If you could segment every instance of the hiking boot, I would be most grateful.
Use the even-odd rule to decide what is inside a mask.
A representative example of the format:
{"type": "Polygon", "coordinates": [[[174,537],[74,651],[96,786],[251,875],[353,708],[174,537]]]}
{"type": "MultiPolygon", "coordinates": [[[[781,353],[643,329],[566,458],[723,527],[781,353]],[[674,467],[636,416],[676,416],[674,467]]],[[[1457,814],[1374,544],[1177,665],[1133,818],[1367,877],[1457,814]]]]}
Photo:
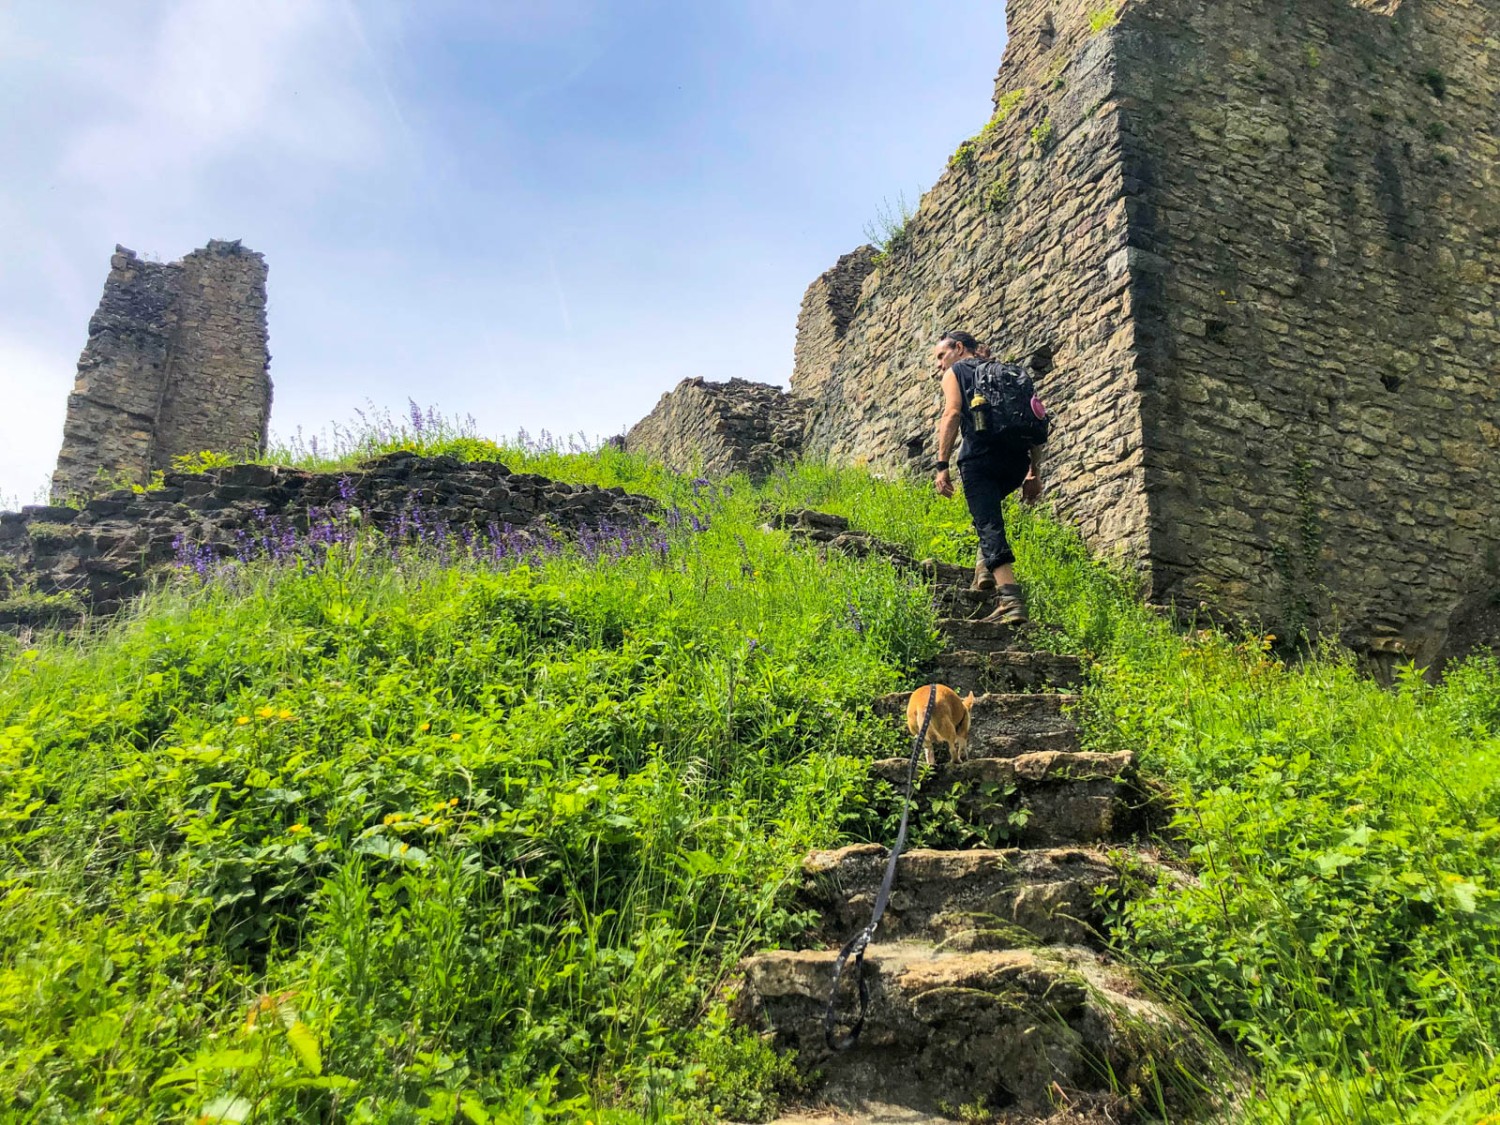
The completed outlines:
{"type": "Polygon", "coordinates": [[[973,582],[970,589],[976,592],[989,592],[995,590],[996,584],[992,572],[985,565],[981,553],[976,562],[973,582]]]}
{"type": "Polygon", "coordinates": [[[983,620],[1016,626],[1021,626],[1029,623],[1021,588],[1018,584],[999,587],[999,596],[997,608],[983,620]]]}

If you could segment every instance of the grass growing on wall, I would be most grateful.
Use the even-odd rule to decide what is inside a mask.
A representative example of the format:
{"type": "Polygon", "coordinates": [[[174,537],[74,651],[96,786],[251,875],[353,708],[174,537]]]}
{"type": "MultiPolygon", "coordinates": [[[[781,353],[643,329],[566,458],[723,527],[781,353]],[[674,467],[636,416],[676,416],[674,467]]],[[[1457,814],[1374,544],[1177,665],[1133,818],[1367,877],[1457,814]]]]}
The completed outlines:
{"type": "MultiPolygon", "coordinates": [[[[647,492],[701,517],[668,531],[666,551],[640,544],[488,566],[362,538],[300,561],[229,568],[205,583],[189,572],[95,639],[0,648],[0,1119],[29,1122],[175,1120],[446,1121],[764,1118],[794,1081],[784,1062],[725,1025],[716,987],[742,951],[801,932],[782,890],[805,849],[884,833],[869,816],[863,759],[892,745],[864,704],[903,684],[936,643],[925,591],[881,560],[820,559],[761,526],[770,510],[805,505],[843,514],[916,554],[966,562],[975,547],[961,504],[914,485],[809,465],[724,489],[674,475],[614,449],[572,453],[541,442],[494,443],[423,414],[421,423],[350,435],[349,448],[277,454],[322,469],[395,448],[501,460],[518,470],[647,492]]],[[[1263,637],[1177,632],[1141,606],[1127,574],[1091,558],[1071,531],[1043,514],[1014,512],[1015,543],[1035,616],[1091,664],[1082,717],[1091,748],[1131,748],[1180,802],[1176,833],[1198,881],[1155,888],[1119,915],[1116,942],[1198,1010],[1255,1068],[1233,1115],[1258,1122],[1480,1121],[1495,1112],[1500,1035],[1499,670],[1475,660],[1435,688],[1412,676],[1384,691],[1331,651],[1287,667],[1263,637]]]]}

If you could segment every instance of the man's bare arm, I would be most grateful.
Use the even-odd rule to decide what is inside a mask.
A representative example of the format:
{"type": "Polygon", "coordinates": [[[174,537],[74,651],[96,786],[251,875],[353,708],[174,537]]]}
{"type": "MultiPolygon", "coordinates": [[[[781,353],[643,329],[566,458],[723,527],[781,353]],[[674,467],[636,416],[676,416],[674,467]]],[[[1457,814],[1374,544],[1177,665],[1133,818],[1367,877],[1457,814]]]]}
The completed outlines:
{"type": "Polygon", "coordinates": [[[957,377],[951,369],[944,373],[942,383],[944,395],[944,410],[938,424],[937,438],[938,462],[945,462],[949,460],[960,430],[962,406],[961,395],[957,377]]]}
{"type": "MultiPolygon", "coordinates": [[[[950,369],[944,373],[942,383],[944,394],[944,410],[937,427],[938,462],[943,465],[947,464],[960,429],[962,403],[957,377],[950,369]]],[[[944,497],[951,497],[955,492],[949,469],[938,468],[934,481],[935,490],[944,497]]]]}

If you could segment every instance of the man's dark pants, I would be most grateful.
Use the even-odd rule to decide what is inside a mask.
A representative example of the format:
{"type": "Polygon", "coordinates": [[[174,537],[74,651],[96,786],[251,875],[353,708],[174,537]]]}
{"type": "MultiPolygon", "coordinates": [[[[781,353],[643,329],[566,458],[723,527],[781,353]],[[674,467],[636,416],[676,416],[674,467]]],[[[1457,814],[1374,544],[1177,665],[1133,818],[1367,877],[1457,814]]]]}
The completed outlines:
{"type": "Polygon", "coordinates": [[[966,500],[979,537],[981,557],[988,570],[1016,561],[1007,539],[1002,512],[1002,503],[1006,496],[1020,488],[1029,471],[1030,457],[1027,449],[1001,451],[961,460],[958,465],[966,500]]]}

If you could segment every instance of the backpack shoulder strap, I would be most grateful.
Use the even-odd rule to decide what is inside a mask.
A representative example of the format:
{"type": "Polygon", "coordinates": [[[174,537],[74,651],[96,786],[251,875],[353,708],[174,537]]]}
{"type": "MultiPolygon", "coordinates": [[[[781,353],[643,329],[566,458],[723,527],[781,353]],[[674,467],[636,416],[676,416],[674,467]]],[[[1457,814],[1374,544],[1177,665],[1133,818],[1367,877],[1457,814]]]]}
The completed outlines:
{"type": "Polygon", "coordinates": [[[958,382],[965,406],[973,392],[976,376],[976,366],[979,361],[973,358],[963,358],[954,363],[951,368],[958,382]]]}

